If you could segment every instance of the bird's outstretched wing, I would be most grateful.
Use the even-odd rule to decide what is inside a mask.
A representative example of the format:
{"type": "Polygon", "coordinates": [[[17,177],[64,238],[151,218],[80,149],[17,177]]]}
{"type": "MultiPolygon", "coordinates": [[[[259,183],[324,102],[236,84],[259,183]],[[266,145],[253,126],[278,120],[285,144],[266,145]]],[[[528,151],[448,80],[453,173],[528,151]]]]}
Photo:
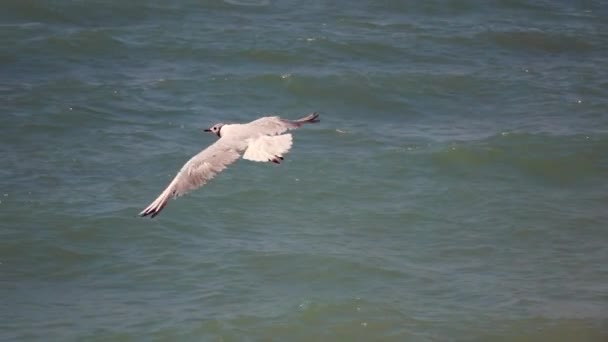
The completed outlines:
{"type": "Polygon", "coordinates": [[[316,123],[320,121],[318,118],[319,114],[315,112],[296,120],[291,120],[283,119],[277,116],[263,117],[246,124],[250,129],[258,131],[260,134],[269,135],[276,135],[281,134],[289,130],[298,128],[307,123],[316,123]]]}
{"type": "Polygon", "coordinates": [[[240,155],[239,151],[223,139],[220,139],[213,144],[193,157],[187,162],[184,165],[175,177],[166,188],[149,206],[139,213],[140,216],[148,216],[155,217],[166,205],[170,199],[180,196],[205,184],[229,165],[239,159],[240,155]]]}

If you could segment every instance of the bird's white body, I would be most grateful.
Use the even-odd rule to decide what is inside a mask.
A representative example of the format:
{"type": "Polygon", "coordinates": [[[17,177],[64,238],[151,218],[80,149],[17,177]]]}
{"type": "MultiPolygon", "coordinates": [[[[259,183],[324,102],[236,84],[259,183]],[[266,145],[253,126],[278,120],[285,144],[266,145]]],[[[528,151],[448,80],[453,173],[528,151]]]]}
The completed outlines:
{"type": "Polygon", "coordinates": [[[270,161],[290,150],[292,143],[292,138],[291,134],[276,135],[278,130],[273,130],[271,126],[261,127],[257,125],[245,124],[226,124],[221,127],[221,137],[227,145],[229,144],[239,151],[245,151],[243,158],[248,160],[265,162],[270,161]]]}
{"type": "Polygon", "coordinates": [[[313,113],[303,118],[293,121],[282,119],[278,117],[264,117],[245,124],[218,124],[207,130],[214,133],[220,138],[213,144],[186,162],[176,176],[163,192],[145,209],[139,215],[155,217],[166,205],[170,199],[184,194],[205,184],[217,174],[223,170],[230,164],[236,161],[243,154],[244,159],[259,162],[273,162],[279,164],[283,159],[283,155],[289,151],[293,142],[291,133],[282,134],[289,130],[297,128],[304,124],[318,122],[318,113],[313,113]]]}

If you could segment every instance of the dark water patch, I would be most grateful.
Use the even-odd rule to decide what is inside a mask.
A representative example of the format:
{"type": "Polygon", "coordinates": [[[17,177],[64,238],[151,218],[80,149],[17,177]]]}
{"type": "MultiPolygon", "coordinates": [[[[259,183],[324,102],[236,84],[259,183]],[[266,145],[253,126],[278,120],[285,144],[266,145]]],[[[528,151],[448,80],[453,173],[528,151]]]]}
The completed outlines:
{"type": "MultiPolygon", "coordinates": [[[[136,21],[140,21],[146,18],[151,14],[154,7],[149,5],[149,2],[141,1],[134,1],[129,3],[112,1],[111,2],[95,1],[90,3],[86,3],[75,1],[56,1],[48,2],[26,1],[10,0],[4,3],[4,7],[3,16],[13,22],[35,22],[59,25],[63,26],[67,25],[98,26],[106,25],[108,22],[107,18],[112,18],[112,24],[128,25],[136,21]],[[119,11],[121,15],[117,16],[115,11],[119,11]]],[[[166,11],[171,9],[165,5],[162,9],[166,11]]]]}
{"type": "Polygon", "coordinates": [[[552,2],[545,1],[541,1],[533,2],[522,0],[499,0],[495,2],[504,8],[512,9],[517,10],[542,10],[547,11],[549,6],[551,6],[552,2]]]}
{"type": "Polygon", "coordinates": [[[489,31],[478,35],[478,39],[485,40],[500,47],[519,52],[530,53],[542,52],[551,53],[567,53],[578,54],[591,52],[597,48],[594,45],[581,36],[577,36],[548,32],[544,32],[540,30],[529,30],[525,31],[489,31]]]}
{"type": "Polygon", "coordinates": [[[65,61],[74,61],[78,58],[86,57],[91,58],[98,58],[104,54],[110,54],[115,56],[126,55],[125,50],[125,44],[120,40],[114,37],[113,30],[98,28],[93,28],[89,29],[82,29],[68,30],[48,36],[29,41],[27,47],[23,47],[24,51],[35,52],[46,51],[47,53],[51,52],[57,57],[61,56],[65,61]]]}
{"type": "Polygon", "coordinates": [[[309,255],[260,252],[253,255],[247,258],[247,263],[249,268],[256,269],[258,273],[268,276],[278,276],[289,269],[293,269],[293,264],[289,261],[295,259],[302,260],[311,258],[316,260],[309,260],[314,264],[319,265],[319,268],[313,269],[304,268],[298,269],[292,275],[309,281],[322,282],[331,281],[335,277],[344,277],[353,282],[357,281],[355,275],[364,269],[375,274],[379,277],[399,278],[405,276],[402,272],[398,270],[388,268],[387,266],[366,264],[353,260],[349,260],[336,256],[324,255],[309,255]],[[340,268],[341,272],[335,272],[340,268]]]}
{"type": "Polygon", "coordinates": [[[436,98],[449,97],[459,94],[462,96],[490,96],[496,94],[496,84],[494,88],[488,87],[488,83],[496,83],[497,80],[487,78],[486,76],[467,72],[452,71],[448,73],[434,73],[406,72],[390,75],[386,75],[382,82],[387,89],[397,90],[404,94],[415,92],[427,96],[431,96],[436,98]]]}
{"type": "Polygon", "coordinates": [[[568,341],[574,340],[595,341],[599,342],[605,340],[608,336],[608,331],[605,320],[583,319],[573,317],[560,319],[553,319],[541,316],[537,316],[526,320],[499,320],[495,321],[491,332],[487,331],[480,331],[478,336],[479,340],[501,340],[505,338],[509,340],[537,340],[568,341]]]}
{"type": "Polygon", "coordinates": [[[348,56],[357,60],[367,60],[373,64],[376,63],[398,61],[403,55],[407,53],[406,49],[396,44],[393,44],[389,41],[371,41],[362,41],[359,39],[342,39],[338,40],[330,38],[323,39],[319,39],[319,43],[322,48],[335,56],[332,58],[339,58],[339,56],[348,56]]]}
{"type": "Polygon", "coordinates": [[[488,171],[493,169],[492,173],[496,175],[502,174],[507,175],[511,172],[516,171],[540,181],[564,185],[590,182],[603,174],[607,171],[608,163],[601,151],[605,148],[607,142],[603,136],[592,138],[585,136],[566,137],[520,134],[502,134],[483,141],[453,145],[444,150],[433,153],[433,158],[437,166],[450,172],[472,172],[476,174],[482,170],[488,171]]]}
{"type": "Polygon", "coordinates": [[[373,76],[355,73],[341,73],[315,76],[310,74],[290,73],[284,74],[237,75],[213,77],[212,81],[218,85],[214,89],[220,96],[230,89],[235,94],[249,100],[257,98],[289,103],[304,98],[314,98],[316,102],[334,106],[338,105],[344,108],[365,108],[374,107],[378,113],[397,107],[407,108],[407,103],[390,93],[377,93],[375,89],[382,89],[383,85],[375,80],[373,76]],[[273,98],[268,98],[270,89],[273,98]]]}
{"type": "Polygon", "coordinates": [[[5,9],[3,17],[10,18],[14,21],[31,22],[41,22],[60,23],[69,22],[69,16],[61,5],[49,3],[42,3],[34,1],[20,1],[17,0],[13,1],[8,1],[4,3],[4,9],[5,9]]]}
{"type": "Polygon", "coordinates": [[[222,0],[224,3],[235,6],[252,7],[263,7],[267,6],[271,4],[270,0],[222,0]]]}
{"type": "Polygon", "coordinates": [[[474,1],[456,1],[452,0],[442,1],[431,1],[418,3],[414,2],[403,2],[387,0],[383,0],[370,3],[370,8],[377,11],[381,11],[394,14],[399,13],[406,13],[409,15],[438,16],[459,15],[465,14],[471,12],[480,6],[484,6],[482,2],[474,1]]]}
{"type": "Polygon", "coordinates": [[[301,76],[292,76],[286,83],[286,87],[289,92],[296,96],[314,97],[318,99],[323,99],[332,102],[356,106],[373,107],[379,110],[387,110],[390,108],[407,106],[397,97],[389,97],[387,93],[375,92],[376,89],[383,89],[384,85],[378,82],[374,82],[373,76],[362,74],[354,74],[343,74],[329,75],[321,77],[301,76]]]}
{"type": "Polygon", "coordinates": [[[261,63],[276,64],[290,64],[302,62],[309,59],[305,55],[301,55],[301,53],[307,54],[307,52],[294,51],[289,49],[279,50],[272,50],[264,49],[255,48],[240,52],[239,55],[244,55],[248,60],[261,63]]]}

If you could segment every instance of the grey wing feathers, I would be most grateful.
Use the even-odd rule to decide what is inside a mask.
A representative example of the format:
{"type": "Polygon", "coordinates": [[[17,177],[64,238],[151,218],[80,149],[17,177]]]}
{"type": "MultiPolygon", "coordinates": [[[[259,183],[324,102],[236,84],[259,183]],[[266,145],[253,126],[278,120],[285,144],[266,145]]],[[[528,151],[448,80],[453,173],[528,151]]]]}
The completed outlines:
{"type": "Polygon", "coordinates": [[[253,121],[247,124],[255,128],[264,134],[271,135],[276,135],[281,134],[289,130],[298,128],[305,124],[312,123],[316,123],[320,121],[318,118],[319,114],[315,112],[296,120],[291,120],[283,119],[277,116],[264,117],[253,121]]]}
{"type": "Polygon", "coordinates": [[[224,143],[221,139],[187,161],[175,177],[162,193],[145,209],[138,215],[155,217],[166,205],[170,199],[183,195],[188,192],[204,185],[216,175],[223,170],[230,164],[234,162],[240,157],[240,153],[229,145],[224,143]]]}

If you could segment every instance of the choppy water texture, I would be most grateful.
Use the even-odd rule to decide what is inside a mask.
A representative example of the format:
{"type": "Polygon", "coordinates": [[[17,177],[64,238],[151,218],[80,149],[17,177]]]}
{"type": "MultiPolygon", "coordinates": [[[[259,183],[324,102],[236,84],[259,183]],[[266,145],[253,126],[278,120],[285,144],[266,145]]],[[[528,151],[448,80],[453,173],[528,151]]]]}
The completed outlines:
{"type": "Polygon", "coordinates": [[[608,337],[608,4],[604,1],[292,1],[288,0],[164,1],[7,1],[2,2],[0,23],[0,341],[96,341],[606,341],[608,337]],[[311,111],[320,111],[322,123],[296,132],[294,148],[281,166],[240,161],[201,190],[172,202],[156,220],[141,219],[135,215],[153,199],[188,158],[215,139],[199,131],[218,121],[248,121],[270,112],[294,119],[311,111]]]}

